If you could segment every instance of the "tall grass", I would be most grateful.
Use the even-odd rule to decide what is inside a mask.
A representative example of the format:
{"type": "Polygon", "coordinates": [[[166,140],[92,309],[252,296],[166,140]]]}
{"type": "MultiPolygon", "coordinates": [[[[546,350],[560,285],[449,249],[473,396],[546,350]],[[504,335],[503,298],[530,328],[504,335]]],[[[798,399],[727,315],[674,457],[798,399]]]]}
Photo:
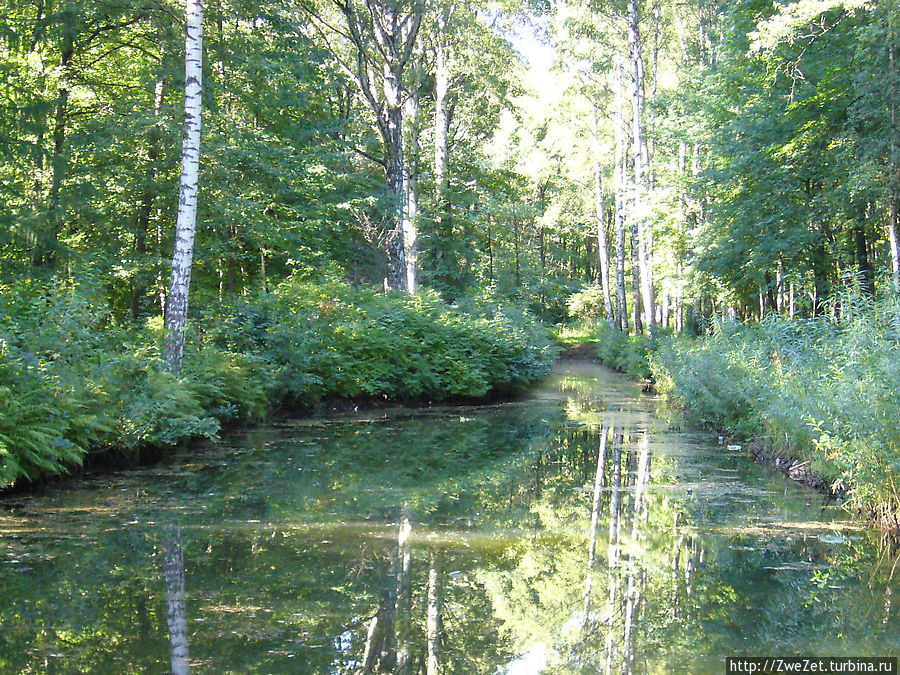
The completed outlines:
{"type": "Polygon", "coordinates": [[[716,323],[704,339],[663,341],[649,358],[657,388],[682,404],[689,415],[702,424],[722,429],[741,437],[759,439],[773,449],[807,461],[836,488],[850,487],[851,503],[890,528],[897,528],[900,505],[900,304],[894,299],[875,303],[859,297],[841,297],[842,319],[788,320],[770,319],[758,324],[716,323]]]}

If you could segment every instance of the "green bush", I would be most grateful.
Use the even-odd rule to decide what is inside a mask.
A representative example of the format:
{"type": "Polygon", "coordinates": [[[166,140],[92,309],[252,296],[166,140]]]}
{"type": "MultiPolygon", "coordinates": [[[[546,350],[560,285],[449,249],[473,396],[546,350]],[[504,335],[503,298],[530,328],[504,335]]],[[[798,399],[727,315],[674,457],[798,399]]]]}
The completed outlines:
{"type": "Polygon", "coordinates": [[[605,325],[598,330],[597,351],[598,357],[604,364],[630,376],[647,380],[651,378],[651,371],[649,363],[649,357],[654,348],[655,340],[643,335],[627,335],[620,331],[608,329],[605,325]]]}
{"type": "Polygon", "coordinates": [[[162,334],[158,319],[141,329],[117,325],[101,297],[94,297],[83,288],[53,287],[7,289],[0,298],[0,487],[79,464],[87,452],[114,448],[126,453],[148,446],[170,446],[191,438],[216,436],[222,423],[262,418],[276,405],[310,405],[329,398],[421,399],[476,398],[525,386],[549,372],[557,351],[546,330],[528,314],[493,301],[468,299],[449,306],[434,293],[385,294],[336,282],[318,285],[286,282],[270,293],[205,309],[191,323],[181,377],[172,376],[161,367],[159,345],[162,334]]]}
{"type": "Polygon", "coordinates": [[[10,355],[8,346],[4,344],[0,359],[0,462],[0,484],[9,484],[21,476],[28,477],[53,469],[62,464],[79,462],[84,449],[65,436],[72,410],[59,407],[49,393],[45,383],[20,359],[10,355]]]}
{"type": "Polygon", "coordinates": [[[597,322],[605,317],[605,312],[602,286],[594,284],[570,295],[566,303],[567,311],[569,317],[577,321],[590,322],[597,322]]]}
{"type": "Polygon", "coordinates": [[[423,291],[415,296],[381,293],[337,283],[318,285],[284,283],[272,294],[225,310],[213,323],[218,327],[211,335],[213,342],[224,349],[249,352],[271,364],[276,380],[276,398],[293,403],[311,403],[324,397],[378,397],[396,399],[444,399],[452,397],[481,397],[495,391],[524,386],[547,374],[557,353],[546,331],[529,316],[513,308],[470,299],[451,306],[443,302],[435,292],[423,291]]]}

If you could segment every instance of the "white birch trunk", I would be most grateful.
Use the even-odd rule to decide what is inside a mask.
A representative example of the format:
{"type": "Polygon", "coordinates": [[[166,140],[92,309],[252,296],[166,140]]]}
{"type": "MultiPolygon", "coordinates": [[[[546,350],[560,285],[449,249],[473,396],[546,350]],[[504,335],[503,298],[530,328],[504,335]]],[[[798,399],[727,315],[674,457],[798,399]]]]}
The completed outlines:
{"type": "Polygon", "coordinates": [[[450,220],[450,204],[447,192],[447,170],[449,159],[448,137],[449,127],[448,103],[449,87],[448,49],[445,39],[450,8],[445,8],[438,12],[438,26],[434,50],[434,117],[433,122],[434,154],[433,158],[435,183],[434,188],[434,214],[436,238],[435,254],[437,265],[440,270],[451,263],[449,252],[452,235],[452,226],[450,220]]]}
{"type": "Polygon", "coordinates": [[[639,26],[639,17],[637,0],[629,0],[629,41],[631,53],[632,81],[632,156],[634,172],[633,198],[634,202],[633,216],[636,220],[637,238],[637,259],[639,267],[639,281],[645,320],[651,333],[655,325],[655,304],[651,263],[652,255],[648,238],[645,208],[645,200],[646,194],[644,168],[646,147],[643,135],[643,123],[644,71],[639,26]]]}
{"type": "Polygon", "coordinates": [[[399,565],[396,614],[397,620],[397,658],[396,669],[397,675],[408,675],[411,667],[410,635],[412,594],[411,579],[411,552],[408,540],[411,532],[411,527],[408,516],[404,513],[398,533],[398,555],[399,565]]]}
{"type": "Polygon", "coordinates": [[[202,0],[185,0],[186,7],[185,106],[185,116],[179,201],[169,292],[167,297],[165,317],[165,358],[168,368],[175,373],[180,372],[184,349],[188,299],[195,234],[199,183],[199,162],[201,127],[202,81],[202,41],[203,13],[202,0]]]}
{"type": "Polygon", "coordinates": [[[599,273],[602,288],[605,312],[610,329],[616,329],[616,319],[613,309],[609,277],[609,255],[607,235],[603,204],[604,199],[602,181],[602,172],[599,153],[599,125],[596,107],[593,107],[592,113],[594,149],[595,210],[597,233],[599,273]]]}
{"type": "Polygon", "coordinates": [[[438,25],[439,34],[435,48],[435,98],[434,121],[434,159],[435,197],[438,209],[443,210],[446,186],[446,171],[448,159],[447,137],[448,121],[446,103],[449,87],[449,79],[446,61],[446,49],[441,35],[445,29],[446,21],[441,15],[438,25]]]}
{"type": "Polygon", "coordinates": [[[426,669],[427,675],[439,675],[442,671],[442,647],[441,643],[442,623],[442,600],[440,560],[436,554],[432,551],[428,587],[426,628],[427,646],[426,669]]]}
{"type": "Polygon", "coordinates": [[[780,316],[783,311],[784,289],[781,260],[779,260],[777,269],[776,270],[776,311],[780,316]]]}
{"type": "Polygon", "coordinates": [[[582,625],[583,630],[588,626],[590,619],[590,604],[592,585],[592,573],[596,552],[597,531],[599,519],[606,458],[607,439],[609,434],[609,430],[604,422],[601,428],[600,445],[598,452],[598,459],[596,467],[592,506],[587,567],[585,583],[584,602],[582,625]]]}
{"type": "Polygon", "coordinates": [[[888,232],[892,266],[892,282],[895,293],[900,293],[900,241],[898,241],[898,202],[900,202],[900,174],[900,167],[898,167],[897,126],[896,102],[895,100],[896,90],[894,82],[896,76],[895,63],[895,50],[893,30],[893,25],[891,23],[888,50],[889,54],[890,88],[889,93],[891,126],[890,163],[893,187],[890,197],[888,232]]]}
{"type": "MultiPolygon", "coordinates": [[[[687,238],[687,210],[688,198],[685,185],[686,175],[686,164],[687,144],[682,140],[679,144],[678,175],[679,179],[678,216],[678,225],[682,238],[687,238]]],[[[683,318],[682,310],[684,289],[683,268],[683,249],[679,246],[677,254],[676,277],[679,283],[674,297],[675,330],[678,335],[682,332],[683,318]]]]}
{"type": "Polygon", "coordinates": [[[668,329],[670,324],[670,312],[671,314],[670,296],[668,290],[663,289],[662,294],[662,298],[660,312],[660,323],[664,329],[668,329]]]}
{"type": "Polygon", "coordinates": [[[625,281],[625,147],[623,88],[623,64],[617,57],[615,67],[614,83],[616,112],[615,129],[616,155],[615,160],[615,214],[616,236],[616,298],[620,329],[624,332],[628,332],[628,316],[625,281]]]}
{"type": "Polygon", "coordinates": [[[795,313],[795,288],[794,283],[792,280],[789,285],[789,317],[793,320],[795,313]]]}
{"type": "Polygon", "coordinates": [[[614,672],[613,665],[615,658],[615,645],[614,636],[616,620],[616,612],[618,600],[619,574],[618,570],[619,554],[619,523],[620,491],[622,484],[622,445],[623,439],[621,431],[614,432],[613,465],[613,470],[611,490],[610,507],[609,544],[607,560],[609,583],[608,610],[608,630],[606,638],[606,672],[614,672]]]}
{"type": "MultiPolygon", "coordinates": [[[[638,465],[634,495],[631,538],[633,555],[640,549],[637,544],[641,537],[640,528],[641,519],[644,511],[644,490],[649,477],[650,456],[649,437],[644,433],[638,465]]],[[[633,658],[632,641],[632,632],[635,620],[635,609],[640,605],[640,592],[635,583],[635,565],[632,565],[629,572],[625,598],[624,629],[624,659],[626,672],[630,672],[631,664],[633,658]]]]}
{"type": "Polygon", "coordinates": [[[898,201],[900,201],[900,195],[895,191],[891,196],[891,202],[888,226],[888,231],[892,265],[892,280],[894,291],[900,294],[900,241],[898,241],[898,201]]]}
{"type": "Polygon", "coordinates": [[[418,90],[411,92],[404,105],[405,109],[404,121],[407,127],[408,151],[404,165],[404,177],[403,190],[405,207],[401,222],[401,227],[403,238],[405,273],[405,287],[408,293],[412,294],[416,292],[417,286],[417,249],[418,229],[417,225],[418,209],[418,191],[417,168],[416,164],[419,151],[419,142],[418,121],[419,105],[418,90]]]}

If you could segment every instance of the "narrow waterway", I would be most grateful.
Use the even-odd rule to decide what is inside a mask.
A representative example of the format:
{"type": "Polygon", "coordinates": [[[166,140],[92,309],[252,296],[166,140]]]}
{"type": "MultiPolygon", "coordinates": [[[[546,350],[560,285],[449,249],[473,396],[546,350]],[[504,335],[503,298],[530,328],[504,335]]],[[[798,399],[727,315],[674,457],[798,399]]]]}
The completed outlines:
{"type": "Polygon", "coordinates": [[[190,670],[205,673],[352,673],[374,667],[389,672],[478,674],[723,672],[727,655],[897,655],[900,650],[900,619],[891,578],[897,554],[817,493],[795,485],[706,434],[680,432],[633,383],[594,364],[564,361],[539,389],[520,401],[497,405],[389,410],[274,423],[226,436],[220,443],[170,457],[151,467],[53,484],[39,493],[0,501],[0,673],[160,673],[190,670]]]}

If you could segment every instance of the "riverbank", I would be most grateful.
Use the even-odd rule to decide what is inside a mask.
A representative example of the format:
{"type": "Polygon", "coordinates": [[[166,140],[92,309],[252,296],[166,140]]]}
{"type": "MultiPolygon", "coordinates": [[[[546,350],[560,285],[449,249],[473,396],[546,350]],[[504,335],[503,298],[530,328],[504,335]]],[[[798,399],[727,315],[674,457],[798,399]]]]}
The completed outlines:
{"type": "Polygon", "coordinates": [[[623,372],[639,376],[648,371],[654,389],[692,421],[738,440],[759,460],[770,464],[786,475],[844,500],[847,506],[887,531],[900,532],[900,413],[900,311],[894,303],[876,305],[858,300],[844,303],[845,313],[842,321],[825,318],[789,321],[773,319],[757,324],[716,323],[706,337],[694,339],[672,337],[611,339],[596,334],[599,360],[621,371],[620,363],[634,362],[636,352],[646,360],[623,372]]]}
{"type": "Polygon", "coordinates": [[[510,670],[535,643],[546,645],[547,671],[587,664],[596,672],[624,672],[626,647],[651,672],[721,671],[726,657],[752,646],[770,653],[892,653],[900,625],[896,583],[876,532],[867,532],[832,505],[826,506],[735,452],[716,452],[706,437],[666,427],[663,412],[632,381],[590,362],[558,362],[554,372],[515,405],[432,409],[279,421],[222,437],[222,442],[172,454],[152,467],[71,481],[4,502],[0,514],[3,543],[0,614],[11,617],[0,643],[0,673],[27,673],[48,662],[64,675],[89,672],[166,672],[170,654],[165,554],[176,542],[186,581],[186,632],[192,663],[202,672],[291,673],[302,663],[306,672],[353,671],[366,653],[372,616],[388,616],[415,661],[428,650],[428,617],[442,611],[444,672],[495,673],[510,670]],[[641,611],[631,611],[630,586],[640,589],[641,611]],[[384,588],[414,589],[386,596],[384,588]]]}
{"type": "Polygon", "coordinates": [[[330,401],[436,401],[486,398],[526,387],[550,372],[557,350],[548,333],[536,320],[514,307],[469,299],[450,306],[428,291],[412,296],[382,293],[341,283],[307,284],[287,282],[269,292],[226,305],[207,304],[195,317],[181,374],[177,377],[163,370],[159,354],[161,322],[154,318],[141,328],[117,324],[101,298],[93,298],[84,290],[45,289],[7,296],[0,311],[0,488],[65,472],[86,462],[125,461],[200,438],[216,438],[222,427],[260,420],[279,409],[308,409],[330,401]]]}

